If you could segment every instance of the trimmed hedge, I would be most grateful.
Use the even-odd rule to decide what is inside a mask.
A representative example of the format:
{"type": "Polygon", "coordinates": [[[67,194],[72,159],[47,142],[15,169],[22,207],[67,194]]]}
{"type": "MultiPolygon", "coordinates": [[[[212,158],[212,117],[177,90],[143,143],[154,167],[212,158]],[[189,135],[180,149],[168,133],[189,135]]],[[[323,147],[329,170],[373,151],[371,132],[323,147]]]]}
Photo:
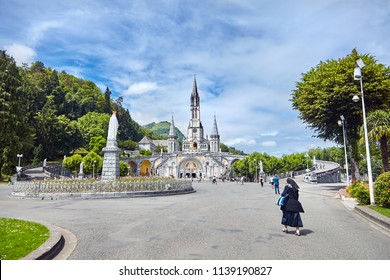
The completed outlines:
{"type": "Polygon", "coordinates": [[[378,177],[375,182],[374,189],[375,200],[376,204],[385,207],[390,207],[390,172],[386,172],[384,173],[383,173],[379,176],[378,177]]]}
{"type": "Polygon", "coordinates": [[[358,203],[362,205],[366,205],[370,204],[370,200],[369,189],[368,185],[363,183],[364,182],[356,182],[348,186],[347,190],[350,195],[355,198],[356,198],[358,203]]]}
{"type": "MultiPolygon", "coordinates": [[[[379,175],[374,184],[375,203],[379,206],[390,208],[390,172],[386,172],[379,175]]],[[[356,198],[358,203],[362,205],[366,205],[370,204],[369,188],[367,183],[360,182],[356,182],[347,187],[347,191],[352,197],[356,198]]]]}

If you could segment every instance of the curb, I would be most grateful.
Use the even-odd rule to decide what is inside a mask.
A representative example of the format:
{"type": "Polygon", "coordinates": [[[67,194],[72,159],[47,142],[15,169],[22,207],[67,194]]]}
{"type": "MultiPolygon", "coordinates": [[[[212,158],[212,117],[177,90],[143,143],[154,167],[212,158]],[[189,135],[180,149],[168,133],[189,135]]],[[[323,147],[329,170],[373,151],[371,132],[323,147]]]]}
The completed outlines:
{"type": "Polygon", "coordinates": [[[389,231],[390,231],[390,218],[387,217],[373,210],[366,206],[357,206],[359,205],[355,206],[354,211],[365,217],[369,219],[375,223],[379,225],[385,229],[389,231]]]}
{"type": "Polygon", "coordinates": [[[64,260],[68,258],[75,248],[77,243],[77,238],[69,231],[59,227],[45,223],[39,222],[41,224],[47,227],[50,232],[50,236],[47,241],[43,243],[40,247],[32,252],[20,260],[64,260]]]}
{"type": "Polygon", "coordinates": [[[371,222],[379,226],[385,230],[389,232],[390,232],[390,218],[387,217],[371,209],[367,206],[362,206],[357,204],[356,199],[352,198],[348,198],[346,197],[342,194],[342,190],[339,190],[339,194],[342,201],[347,203],[350,208],[356,213],[365,218],[371,222]]]}

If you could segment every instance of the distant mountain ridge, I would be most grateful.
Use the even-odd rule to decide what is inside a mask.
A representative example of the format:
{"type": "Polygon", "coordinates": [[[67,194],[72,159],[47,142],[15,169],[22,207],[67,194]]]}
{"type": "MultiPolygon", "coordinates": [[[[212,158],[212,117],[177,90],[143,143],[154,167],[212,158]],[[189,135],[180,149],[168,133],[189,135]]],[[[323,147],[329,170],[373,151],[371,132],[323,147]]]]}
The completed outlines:
{"type": "MultiPolygon", "coordinates": [[[[158,123],[153,122],[145,125],[143,127],[150,130],[155,134],[162,137],[167,138],[168,138],[169,134],[170,127],[171,123],[167,121],[162,121],[158,123]]],[[[185,137],[183,133],[176,127],[175,126],[177,136],[179,141],[182,142],[185,137]]]]}

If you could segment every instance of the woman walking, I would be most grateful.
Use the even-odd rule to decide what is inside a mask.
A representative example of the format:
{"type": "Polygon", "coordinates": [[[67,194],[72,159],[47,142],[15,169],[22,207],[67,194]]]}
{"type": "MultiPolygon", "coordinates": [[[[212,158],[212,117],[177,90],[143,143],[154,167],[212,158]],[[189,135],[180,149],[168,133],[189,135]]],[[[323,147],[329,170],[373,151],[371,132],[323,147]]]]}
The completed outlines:
{"type": "Polygon", "coordinates": [[[287,180],[287,184],[284,189],[281,195],[283,196],[288,195],[288,198],[285,204],[280,208],[283,212],[281,224],[284,224],[283,232],[288,233],[288,226],[296,228],[296,235],[300,237],[300,227],[303,227],[303,223],[300,216],[300,213],[304,213],[303,207],[299,201],[298,202],[299,196],[299,187],[293,179],[289,178],[287,180]]]}

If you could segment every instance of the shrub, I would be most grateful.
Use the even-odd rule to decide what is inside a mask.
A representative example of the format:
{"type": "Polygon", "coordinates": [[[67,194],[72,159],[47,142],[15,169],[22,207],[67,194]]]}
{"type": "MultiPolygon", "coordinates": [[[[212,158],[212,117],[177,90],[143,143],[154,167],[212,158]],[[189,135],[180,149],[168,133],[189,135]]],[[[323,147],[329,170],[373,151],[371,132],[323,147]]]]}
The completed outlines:
{"type": "Polygon", "coordinates": [[[83,158],[84,168],[84,173],[93,173],[93,168],[96,174],[97,173],[102,169],[103,162],[103,158],[93,151],[91,151],[83,158]],[[95,164],[94,162],[95,160],[95,164]],[[95,170],[94,168],[95,166],[95,170]]]}
{"type": "Polygon", "coordinates": [[[380,175],[375,182],[374,188],[375,200],[376,203],[384,207],[390,207],[390,172],[385,172],[380,175]]]}
{"type": "Polygon", "coordinates": [[[82,156],[79,154],[74,154],[73,156],[69,157],[66,158],[63,162],[63,167],[73,171],[77,173],[79,170],[80,163],[82,162],[82,156]]]}
{"type": "Polygon", "coordinates": [[[120,161],[120,167],[119,165],[120,171],[120,176],[124,176],[128,175],[128,164],[126,162],[120,161]]]}
{"type": "Polygon", "coordinates": [[[358,203],[364,205],[370,204],[370,198],[368,185],[364,184],[361,182],[356,182],[348,186],[347,190],[350,194],[352,197],[356,198],[358,203]]]}

